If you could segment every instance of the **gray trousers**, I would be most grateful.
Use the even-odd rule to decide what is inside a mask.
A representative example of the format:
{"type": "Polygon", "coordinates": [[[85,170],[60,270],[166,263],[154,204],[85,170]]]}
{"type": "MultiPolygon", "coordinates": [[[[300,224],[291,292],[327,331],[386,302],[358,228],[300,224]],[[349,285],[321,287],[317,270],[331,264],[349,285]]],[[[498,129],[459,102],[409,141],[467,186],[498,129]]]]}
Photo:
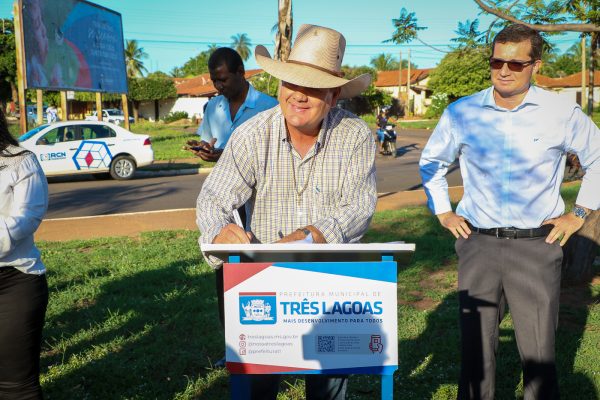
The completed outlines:
{"type": "Polygon", "coordinates": [[[498,346],[499,324],[504,315],[505,300],[508,304],[514,327],[517,344],[523,368],[525,400],[559,398],[555,361],[555,333],[558,320],[561,268],[563,254],[558,242],[547,244],[544,237],[515,239],[506,239],[474,233],[468,239],[458,238],[455,246],[459,261],[459,274],[458,278],[459,292],[461,339],[461,372],[457,399],[494,399],[495,385],[496,354],[498,346]]]}

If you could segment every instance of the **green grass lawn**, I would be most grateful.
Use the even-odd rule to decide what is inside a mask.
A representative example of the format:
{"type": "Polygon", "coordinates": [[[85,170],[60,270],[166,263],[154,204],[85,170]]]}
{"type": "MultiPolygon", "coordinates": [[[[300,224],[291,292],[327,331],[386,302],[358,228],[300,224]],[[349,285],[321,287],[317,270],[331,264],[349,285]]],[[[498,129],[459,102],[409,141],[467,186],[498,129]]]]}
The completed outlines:
{"type": "Polygon", "coordinates": [[[17,138],[20,136],[19,131],[19,127],[18,123],[9,123],[8,125],[9,131],[13,136],[13,137],[17,138]]]}
{"type": "Polygon", "coordinates": [[[407,121],[401,120],[400,123],[400,127],[406,129],[426,129],[430,130],[434,129],[438,122],[438,119],[426,119],[428,120],[407,121]]]}
{"type": "MultiPolygon", "coordinates": [[[[186,125],[151,123],[150,122],[131,124],[130,129],[133,133],[145,134],[151,136],[152,145],[156,160],[169,160],[194,157],[191,153],[181,149],[187,140],[198,138],[196,134],[197,125],[186,125]]],[[[199,163],[202,162],[198,157],[199,163]]]]}
{"type": "MultiPolygon", "coordinates": [[[[199,255],[195,231],[143,233],[139,238],[118,238],[60,243],[39,242],[48,271],[50,294],[42,355],[42,385],[49,399],[191,399],[220,400],[229,397],[227,371],[211,366],[223,355],[223,333],[219,324],[213,273],[199,255]]],[[[377,213],[365,238],[369,242],[402,240],[416,244],[417,251],[410,264],[398,269],[398,310],[399,370],[395,376],[395,399],[455,399],[459,366],[456,277],[457,263],[450,234],[444,231],[423,206],[377,213]]],[[[557,346],[557,357],[563,398],[592,399],[600,397],[600,281],[597,277],[595,284],[564,289],[557,346]]],[[[497,382],[497,399],[520,398],[522,394],[519,360],[510,318],[501,324],[497,382]]],[[[349,399],[374,399],[379,397],[379,378],[370,376],[353,376],[350,381],[349,399]]],[[[303,380],[295,375],[282,382],[282,399],[302,399],[303,380]]],[[[568,203],[572,203],[577,191],[577,187],[565,190],[568,203]]]]}
{"type": "MultiPolygon", "coordinates": [[[[401,130],[402,129],[433,129],[437,125],[438,119],[432,119],[434,120],[427,119],[415,121],[405,121],[404,119],[400,119],[396,122],[396,129],[398,129],[398,123],[401,130]]],[[[372,114],[367,114],[360,117],[368,124],[371,129],[377,129],[376,120],[376,116],[372,114]]]]}

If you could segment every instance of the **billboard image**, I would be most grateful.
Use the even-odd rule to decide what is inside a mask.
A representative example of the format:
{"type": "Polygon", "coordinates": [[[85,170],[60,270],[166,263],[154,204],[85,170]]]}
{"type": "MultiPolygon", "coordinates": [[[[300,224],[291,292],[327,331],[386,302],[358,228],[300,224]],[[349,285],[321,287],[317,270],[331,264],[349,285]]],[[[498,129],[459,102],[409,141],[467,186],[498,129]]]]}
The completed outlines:
{"type": "Polygon", "coordinates": [[[121,14],[86,1],[76,0],[21,0],[20,5],[22,12],[22,28],[26,69],[25,80],[27,89],[94,91],[101,92],[127,93],[127,87],[121,14]]]}

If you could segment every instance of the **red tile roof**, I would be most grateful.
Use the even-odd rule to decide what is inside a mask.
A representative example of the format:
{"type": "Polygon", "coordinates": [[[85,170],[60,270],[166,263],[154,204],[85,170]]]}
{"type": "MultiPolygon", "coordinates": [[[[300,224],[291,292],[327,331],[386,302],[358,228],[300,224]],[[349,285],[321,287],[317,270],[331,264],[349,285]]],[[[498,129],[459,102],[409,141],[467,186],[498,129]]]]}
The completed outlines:
{"type": "MultiPolygon", "coordinates": [[[[391,71],[378,71],[377,75],[377,79],[375,83],[374,82],[375,87],[383,87],[398,86],[399,73],[396,69],[391,71]]],[[[430,73],[434,68],[429,68],[427,69],[411,69],[411,77],[410,81],[412,85],[417,83],[428,77],[430,73]]],[[[400,72],[402,73],[400,85],[406,85],[407,79],[408,69],[404,69],[400,72]]]]}
{"type": "MultiPolygon", "coordinates": [[[[546,88],[556,88],[577,87],[581,87],[581,72],[560,78],[552,78],[542,75],[538,75],[535,77],[535,81],[538,86],[546,88]]],[[[594,78],[594,86],[600,86],[600,71],[595,71],[594,78]]],[[[589,82],[589,75],[586,70],[585,76],[586,84],[590,83],[589,82]]]]}
{"type": "MultiPolygon", "coordinates": [[[[216,94],[217,92],[212,83],[209,73],[207,73],[191,78],[174,78],[174,81],[178,96],[208,97],[216,94]]],[[[265,71],[261,69],[254,69],[252,70],[246,70],[245,74],[246,80],[265,71]]]]}

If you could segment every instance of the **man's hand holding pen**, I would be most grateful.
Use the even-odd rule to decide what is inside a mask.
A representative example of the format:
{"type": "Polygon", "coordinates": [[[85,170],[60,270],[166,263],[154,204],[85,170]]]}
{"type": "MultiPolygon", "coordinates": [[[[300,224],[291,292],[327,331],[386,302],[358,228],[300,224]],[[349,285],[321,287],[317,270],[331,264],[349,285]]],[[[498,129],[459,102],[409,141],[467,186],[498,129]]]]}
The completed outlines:
{"type": "Polygon", "coordinates": [[[217,236],[215,236],[212,243],[217,244],[242,244],[257,243],[257,239],[255,237],[252,232],[248,232],[236,224],[231,223],[222,228],[222,229],[217,236]]]}

